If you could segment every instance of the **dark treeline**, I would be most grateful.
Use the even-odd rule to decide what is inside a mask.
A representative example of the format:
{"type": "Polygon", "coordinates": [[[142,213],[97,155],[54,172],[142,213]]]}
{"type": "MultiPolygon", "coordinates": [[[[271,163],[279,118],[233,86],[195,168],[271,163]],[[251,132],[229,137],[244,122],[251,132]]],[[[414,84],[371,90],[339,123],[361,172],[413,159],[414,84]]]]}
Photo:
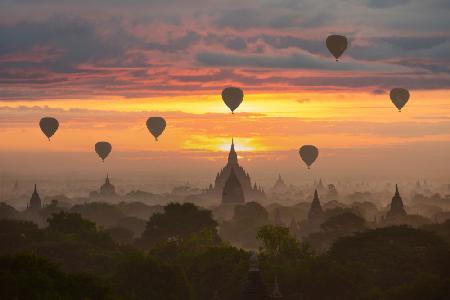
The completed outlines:
{"type": "Polygon", "coordinates": [[[80,207],[70,211],[59,210],[48,213],[46,226],[38,227],[34,222],[4,217],[8,207],[2,207],[3,215],[0,224],[0,299],[203,299],[241,299],[242,289],[247,277],[251,252],[232,245],[226,237],[234,232],[242,238],[255,239],[258,248],[259,268],[268,294],[272,292],[276,280],[284,299],[448,299],[450,292],[450,221],[414,228],[402,225],[379,228],[368,228],[355,216],[344,216],[343,220],[330,218],[324,223],[322,233],[334,236],[326,250],[317,251],[308,239],[297,239],[288,227],[267,223],[267,213],[255,204],[248,204],[235,209],[233,219],[219,227],[212,212],[189,203],[172,203],[155,211],[138,235],[129,234],[131,230],[119,227],[106,229],[85,217],[86,212],[80,207]]]}

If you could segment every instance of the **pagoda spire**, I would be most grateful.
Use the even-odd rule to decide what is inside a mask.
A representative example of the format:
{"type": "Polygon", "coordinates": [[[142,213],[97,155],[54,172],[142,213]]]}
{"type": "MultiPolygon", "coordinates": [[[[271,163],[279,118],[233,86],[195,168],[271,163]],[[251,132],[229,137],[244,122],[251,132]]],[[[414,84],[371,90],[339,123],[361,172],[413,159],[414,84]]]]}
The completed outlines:
{"type": "Polygon", "coordinates": [[[238,159],[237,154],[235,150],[234,142],[234,138],[232,138],[232,142],[230,150],[228,157],[228,164],[230,164],[234,165],[238,164],[238,159]]]}
{"type": "Polygon", "coordinates": [[[279,287],[278,278],[279,277],[275,276],[274,283],[273,291],[270,297],[272,299],[282,299],[283,297],[279,287]]]}
{"type": "Polygon", "coordinates": [[[387,215],[387,217],[391,217],[404,216],[407,214],[404,208],[404,205],[398,189],[398,185],[396,183],[396,190],[391,202],[390,209],[387,215]]]}
{"type": "Polygon", "coordinates": [[[313,201],[312,201],[309,212],[308,213],[308,218],[309,220],[313,220],[319,218],[323,216],[323,212],[321,204],[319,198],[318,194],[317,189],[315,189],[313,201]]]}
{"type": "Polygon", "coordinates": [[[40,209],[41,209],[42,202],[39,195],[37,191],[37,186],[35,183],[34,188],[34,190],[28,205],[28,209],[35,211],[37,211],[40,209]]]}

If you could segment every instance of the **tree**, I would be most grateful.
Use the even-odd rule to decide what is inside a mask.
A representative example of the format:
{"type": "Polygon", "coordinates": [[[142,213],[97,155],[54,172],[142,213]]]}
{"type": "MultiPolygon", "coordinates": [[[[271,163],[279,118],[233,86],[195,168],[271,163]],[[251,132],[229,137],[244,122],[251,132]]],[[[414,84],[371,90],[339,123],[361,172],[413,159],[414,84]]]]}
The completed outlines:
{"type": "Polygon", "coordinates": [[[13,219],[17,217],[18,215],[18,211],[13,207],[3,202],[1,202],[0,205],[0,219],[13,219]]]}
{"type": "Polygon", "coordinates": [[[82,218],[80,214],[76,213],[60,212],[52,215],[47,221],[49,225],[48,228],[50,230],[68,234],[87,235],[91,234],[96,233],[96,224],[93,222],[82,218]]]}
{"type": "Polygon", "coordinates": [[[196,255],[185,260],[183,264],[186,271],[187,276],[190,280],[194,288],[197,299],[202,300],[209,300],[214,299],[214,294],[218,295],[220,299],[239,299],[243,282],[247,275],[248,265],[249,253],[241,249],[229,246],[221,246],[219,247],[211,247],[196,255]]]}
{"type": "Polygon", "coordinates": [[[114,285],[119,295],[126,299],[133,300],[145,300],[149,299],[156,300],[164,300],[193,299],[192,295],[192,291],[181,269],[175,266],[159,262],[150,257],[142,255],[137,255],[130,257],[120,264],[114,277],[114,285]]]}
{"type": "Polygon", "coordinates": [[[247,249],[255,249],[259,246],[256,237],[258,229],[262,226],[269,223],[269,215],[266,209],[257,202],[249,202],[243,205],[237,205],[234,209],[234,215],[232,220],[223,222],[220,227],[220,235],[226,240],[231,241],[234,245],[238,245],[247,249]]]}
{"type": "Polygon", "coordinates": [[[351,212],[344,212],[344,213],[333,216],[329,218],[323,223],[321,225],[321,229],[325,231],[334,231],[349,232],[360,231],[365,229],[365,220],[361,217],[351,212]]]}
{"type": "Polygon", "coordinates": [[[75,205],[69,210],[74,213],[78,213],[83,216],[83,218],[90,220],[103,227],[106,228],[116,225],[116,221],[124,217],[124,215],[120,209],[116,206],[111,204],[99,202],[93,202],[80,205],[75,205]]]}
{"type": "Polygon", "coordinates": [[[239,205],[235,206],[233,219],[234,221],[249,220],[254,223],[261,225],[267,223],[269,218],[269,215],[266,209],[257,202],[249,202],[243,205],[239,205]]]}
{"type": "Polygon", "coordinates": [[[381,289],[389,288],[403,284],[412,281],[418,273],[425,273],[448,277],[450,276],[450,253],[448,245],[440,238],[434,234],[423,230],[414,229],[406,226],[394,226],[396,227],[381,228],[360,233],[347,237],[341,238],[334,243],[330,250],[330,254],[333,259],[346,266],[353,267],[364,271],[369,277],[371,282],[381,289]]]}
{"type": "Polygon", "coordinates": [[[120,227],[112,227],[114,228],[109,228],[106,232],[110,235],[114,242],[115,242],[119,244],[131,244],[133,241],[133,232],[126,228],[120,227]]]}
{"type": "Polygon", "coordinates": [[[139,246],[146,248],[171,240],[182,243],[183,239],[187,238],[193,234],[207,229],[214,234],[214,237],[219,243],[220,239],[218,236],[216,227],[217,223],[212,217],[211,211],[199,208],[191,203],[171,203],[164,207],[164,213],[157,213],[152,216],[147,224],[146,228],[141,237],[137,242],[139,246]]]}
{"type": "Polygon", "coordinates": [[[29,221],[12,220],[4,219],[0,221],[0,254],[10,254],[22,251],[28,250],[34,241],[38,240],[41,234],[39,229],[37,225],[29,221]]]}
{"type": "Polygon", "coordinates": [[[42,258],[32,255],[24,254],[13,256],[0,256],[0,299],[16,299],[20,300],[37,299],[65,299],[69,300],[88,299],[113,299],[110,289],[100,280],[86,274],[67,274],[62,272],[57,266],[42,258]]]}
{"type": "Polygon", "coordinates": [[[264,225],[257,233],[257,239],[262,243],[261,252],[266,255],[273,258],[292,259],[297,259],[310,254],[309,250],[306,246],[302,246],[296,238],[292,237],[290,233],[288,228],[272,225],[264,225]]]}
{"type": "Polygon", "coordinates": [[[420,300],[424,299],[431,300],[447,300],[450,294],[450,278],[441,278],[438,276],[430,274],[419,273],[416,277],[412,282],[402,284],[387,291],[387,300],[420,300]]]}

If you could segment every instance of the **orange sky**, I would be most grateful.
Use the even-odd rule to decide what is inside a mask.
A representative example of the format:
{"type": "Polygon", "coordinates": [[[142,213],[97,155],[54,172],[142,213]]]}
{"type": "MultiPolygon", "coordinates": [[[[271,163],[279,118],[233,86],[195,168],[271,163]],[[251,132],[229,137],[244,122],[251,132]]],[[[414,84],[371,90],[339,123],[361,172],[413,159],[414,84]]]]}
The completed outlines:
{"type": "Polygon", "coordinates": [[[411,91],[411,98],[402,112],[398,113],[387,95],[375,95],[367,93],[308,93],[246,94],[245,100],[233,116],[218,95],[166,97],[147,99],[93,99],[75,100],[3,101],[0,113],[4,119],[0,135],[0,139],[9,142],[0,144],[0,151],[73,151],[86,152],[91,150],[97,140],[109,140],[116,151],[175,151],[196,150],[227,151],[232,135],[236,138],[237,149],[251,152],[295,149],[304,143],[310,143],[326,147],[337,148],[433,141],[449,141],[450,91],[411,91]],[[158,143],[153,141],[145,126],[146,118],[155,115],[166,117],[168,127],[158,143]],[[39,119],[44,116],[54,116],[60,120],[60,128],[49,144],[38,127],[39,119]],[[14,119],[10,124],[6,121],[14,119]]]}
{"type": "Polygon", "coordinates": [[[173,167],[177,172],[182,166],[194,174],[198,166],[191,161],[201,161],[208,169],[208,179],[222,165],[233,136],[243,164],[256,173],[297,172],[299,166],[298,149],[302,144],[315,144],[321,151],[314,170],[335,176],[344,172],[358,175],[376,173],[381,175],[395,171],[400,175],[449,177],[450,119],[450,42],[448,9],[441,1],[354,1],[280,0],[275,4],[257,0],[136,1],[120,0],[65,1],[43,0],[37,1],[0,2],[3,17],[0,22],[0,165],[5,172],[25,172],[52,167],[58,172],[92,167],[98,160],[93,154],[94,143],[101,140],[109,141],[114,149],[108,160],[111,169],[120,167],[132,171],[145,166],[129,163],[133,158],[153,160],[156,156],[161,162],[158,168],[177,161],[173,167]],[[245,91],[244,101],[233,116],[220,98],[221,89],[235,85],[245,91]],[[350,44],[338,63],[324,46],[329,34],[343,34],[350,44]],[[156,143],[146,129],[145,122],[149,116],[163,116],[167,121],[167,129],[156,143]],[[395,87],[410,89],[411,98],[400,114],[388,98],[389,90],[395,87]],[[39,129],[39,119],[45,116],[57,117],[61,127],[49,143],[39,129]],[[72,155],[70,168],[59,167],[64,160],[53,160],[52,156],[72,155]],[[92,153],[92,161],[81,157],[92,153]]]}

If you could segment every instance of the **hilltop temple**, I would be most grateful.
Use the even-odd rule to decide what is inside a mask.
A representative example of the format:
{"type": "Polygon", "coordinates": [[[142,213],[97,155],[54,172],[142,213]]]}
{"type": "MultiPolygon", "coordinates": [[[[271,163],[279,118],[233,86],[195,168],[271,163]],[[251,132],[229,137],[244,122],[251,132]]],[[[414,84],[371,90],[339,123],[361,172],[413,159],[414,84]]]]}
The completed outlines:
{"type": "Polygon", "coordinates": [[[238,157],[236,151],[235,152],[234,140],[232,140],[230,151],[228,155],[228,161],[226,166],[222,168],[220,172],[216,176],[213,190],[219,199],[223,195],[224,187],[232,172],[233,169],[233,172],[240,184],[243,191],[245,201],[256,201],[261,200],[266,198],[265,192],[261,187],[256,185],[256,182],[252,187],[250,175],[245,171],[243,167],[239,165],[238,161],[238,157]]]}
{"type": "Polygon", "coordinates": [[[33,193],[30,200],[28,206],[27,204],[27,209],[30,211],[39,211],[42,207],[42,203],[39,195],[37,191],[37,185],[35,184],[33,193]]]}

